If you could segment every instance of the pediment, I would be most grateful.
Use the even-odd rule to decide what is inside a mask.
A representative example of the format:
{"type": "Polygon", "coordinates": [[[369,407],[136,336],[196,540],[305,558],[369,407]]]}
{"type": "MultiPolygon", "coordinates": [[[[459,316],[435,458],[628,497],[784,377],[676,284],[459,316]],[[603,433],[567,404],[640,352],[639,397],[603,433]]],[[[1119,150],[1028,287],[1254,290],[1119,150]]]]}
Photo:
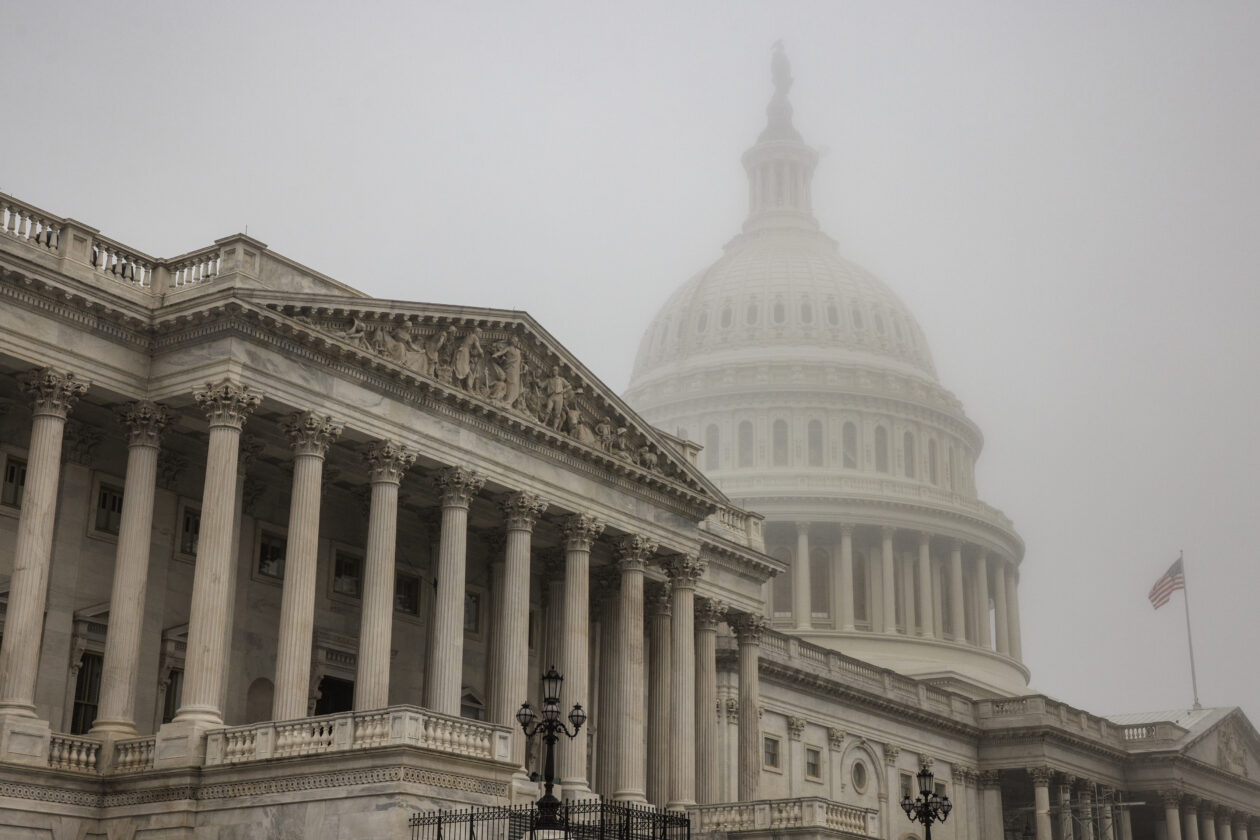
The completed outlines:
{"type": "Polygon", "coordinates": [[[509,426],[529,430],[622,473],[632,474],[664,488],[681,491],[711,511],[726,499],[673,442],[671,437],[644,421],[526,313],[337,297],[305,297],[301,302],[269,298],[258,301],[275,316],[285,319],[282,331],[295,338],[297,330],[318,336],[320,345],[375,370],[390,369],[412,381],[421,392],[447,400],[482,417],[496,417],[509,426]]]}
{"type": "Polygon", "coordinates": [[[1205,731],[1188,743],[1184,750],[1185,755],[1234,775],[1249,779],[1260,779],[1260,737],[1246,716],[1238,709],[1234,709],[1214,723],[1208,725],[1205,731]]]}

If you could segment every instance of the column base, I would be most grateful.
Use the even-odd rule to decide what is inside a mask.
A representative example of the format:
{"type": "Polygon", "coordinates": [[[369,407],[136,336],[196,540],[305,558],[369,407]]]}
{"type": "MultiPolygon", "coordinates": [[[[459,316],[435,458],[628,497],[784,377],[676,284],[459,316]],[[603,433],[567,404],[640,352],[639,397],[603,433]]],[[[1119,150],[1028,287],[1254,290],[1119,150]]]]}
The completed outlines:
{"type": "Polygon", "coordinates": [[[518,769],[513,775],[511,782],[511,798],[513,803],[525,804],[534,802],[542,796],[542,787],[539,782],[531,781],[523,769],[518,769]]]}
{"type": "Polygon", "coordinates": [[[105,739],[119,740],[138,737],[138,732],[133,721],[120,719],[114,720],[107,720],[98,718],[93,724],[88,734],[89,737],[105,739]]]}
{"type": "Polygon", "coordinates": [[[0,762],[48,768],[51,737],[50,723],[34,717],[10,713],[0,715],[0,762]]]}
{"type": "Polygon", "coordinates": [[[176,720],[161,726],[157,734],[154,752],[154,767],[158,769],[201,766],[204,762],[206,753],[206,733],[210,730],[223,727],[222,721],[212,722],[194,719],[192,720],[176,720]]]}
{"type": "Polygon", "coordinates": [[[589,783],[584,780],[575,780],[573,781],[567,781],[562,784],[562,792],[558,797],[563,801],[583,801],[599,799],[598,794],[594,793],[589,786],[589,783]]]}
{"type": "Polygon", "coordinates": [[[672,801],[667,803],[665,810],[668,811],[685,811],[689,808],[697,805],[696,801],[672,801]]]}
{"type": "Polygon", "coordinates": [[[613,801],[636,805],[646,806],[648,803],[644,790],[631,790],[617,790],[613,795],[613,801]]]}

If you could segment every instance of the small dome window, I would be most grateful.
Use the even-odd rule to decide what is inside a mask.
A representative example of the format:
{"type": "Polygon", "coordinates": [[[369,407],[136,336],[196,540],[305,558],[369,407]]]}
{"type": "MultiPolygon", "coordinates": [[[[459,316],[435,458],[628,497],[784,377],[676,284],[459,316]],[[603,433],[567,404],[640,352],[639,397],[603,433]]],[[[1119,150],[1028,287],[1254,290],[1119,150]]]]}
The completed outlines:
{"type": "Polygon", "coordinates": [[[895,334],[898,340],[903,340],[903,333],[901,325],[899,319],[894,316],[892,320],[895,334]]]}
{"type": "Polygon", "coordinates": [[[721,313],[721,319],[720,323],[722,328],[726,329],[731,327],[733,320],[733,312],[731,306],[727,305],[723,309],[721,313]]]}
{"type": "Polygon", "coordinates": [[[746,314],[746,321],[748,325],[756,325],[758,318],[758,308],[756,303],[749,303],[746,314]]]}
{"type": "Polygon", "coordinates": [[[858,760],[852,765],[851,778],[853,786],[858,793],[864,793],[867,787],[868,779],[866,766],[862,761],[858,760]]]}
{"type": "Polygon", "coordinates": [[[860,330],[864,328],[863,319],[860,309],[854,308],[852,311],[852,319],[854,327],[860,330]]]}
{"type": "Polygon", "coordinates": [[[813,321],[813,310],[811,305],[807,300],[801,303],[801,321],[805,324],[811,324],[813,321]]]}
{"type": "Polygon", "coordinates": [[[883,318],[879,313],[876,313],[874,317],[876,331],[879,335],[883,335],[885,332],[885,328],[883,318]]]}
{"type": "Polygon", "coordinates": [[[708,315],[707,310],[701,312],[697,318],[696,332],[699,334],[703,334],[707,330],[708,322],[708,315]]]}
{"type": "Polygon", "coordinates": [[[833,303],[828,305],[827,310],[827,318],[829,325],[834,327],[839,325],[839,311],[837,306],[833,303]]]}
{"type": "Polygon", "coordinates": [[[782,301],[776,301],[773,308],[773,319],[775,324],[782,324],[786,319],[786,309],[782,301]]]}

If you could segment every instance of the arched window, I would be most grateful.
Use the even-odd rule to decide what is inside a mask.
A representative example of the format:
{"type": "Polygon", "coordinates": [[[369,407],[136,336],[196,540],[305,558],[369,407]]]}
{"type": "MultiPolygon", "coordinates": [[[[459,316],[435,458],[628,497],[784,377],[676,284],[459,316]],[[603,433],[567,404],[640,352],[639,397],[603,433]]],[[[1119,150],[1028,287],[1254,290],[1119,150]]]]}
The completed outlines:
{"type": "Polygon", "coordinates": [[[907,431],[904,435],[903,440],[903,450],[905,466],[904,469],[906,478],[915,478],[915,440],[911,432],[907,431]]]}
{"type": "Polygon", "coordinates": [[[928,444],[928,459],[929,479],[932,484],[939,486],[938,462],[937,453],[937,445],[935,439],[929,439],[928,444]]]}
{"type": "Polygon", "coordinates": [[[813,313],[812,306],[809,301],[804,301],[801,305],[800,315],[802,323],[807,324],[811,324],[813,321],[813,313]]]}
{"type": "Polygon", "coordinates": [[[833,303],[828,305],[827,310],[827,317],[829,325],[834,327],[839,325],[839,311],[837,306],[833,303]]]}
{"type": "Polygon", "coordinates": [[[807,426],[808,448],[808,465],[813,466],[823,466],[823,432],[821,420],[811,420],[807,426]]]}
{"type": "Polygon", "coordinates": [[[889,473],[888,442],[886,429],[882,426],[877,426],[874,433],[875,443],[875,467],[878,472],[889,473]]]}
{"type": "MultiPolygon", "coordinates": [[[[790,618],[792,614],[791,572],[789,571],[778,575],[773,579],[772,588],[772,613],[775,618],[790,618]]],[[[780,547],[773,550],[772,556],[790,568],[792,564],[792,551],[785,547],[780,547]]]]}
{"type": "Polygon", "coordinates": [[[858,469],[858,457],[857,432],[855,424],[851,422],[846,422],[843,427],[843,464],[846,469],[858,469]]]}
{"type": "Polygon", "coordinates": [[[875,321],[876,332],[880,335],[883,335],[885,331],[883,317],[877,312],[874,317],[875,321]]]}
{"type": "Polygon", "coordinates": [[[854,327],[860,330],[864,327],[862,315],[859,309],[855,308],[852,311],[852,319],[854,327]]]}
{"type": "Polygon", "coordinates": [[[758,308],[756,302],[753,302],[748,305],[746,313],[746,321],[748,325],[756,325],[758,318],[758,308]]]}
{"type": "Polygon", "coordinates": [[[866,556],[858,551],[853,558],[853,570],[852,593],[854,608],[854,617],[857,622],[870,622],[868,599],[868,565],[866,556]]]}
{"type": "Polygon", "coordinates": [[[707,330],[708,320],[708,314],[707,310],[700,313],[697,318],[697,333],[702,334],[707,330]]]}
{"type": "Polygon", "coordinates": [[[713,470],[719,468],[719,431],[718,426],[713,423],[706,427],[704,444],[705,462],[705,469],[713,470]]]}
{"type": "Polygon", "coordinates": [[[742,421],[738,427],[738,466],[743,467],[754,467],[754,427],[750,421],[742,421]]]}
{"type": "Polygon", "coordinates": [[[773,310],[773,319],[775,324],[782,324],[786,319],[786,308],[781,300],[777,300],[774,305],[773,310]]]}
{"type": "Polygon", "coordinates": [[[811,611],[813,618],[827,618],[831,616],[830,606],[831,578],[831,559],[829,554],[825,549],[816,548],[811,550],[810,557],[811,611]]]}
{"type": "Polygon", "coordinates": [[[730,327],[732,324],[733,316],[733,312],[730,305],[726,305],[721,312],[721,327],[725,329],[730,327]]]}
{"type": "Polygon", "coordinates": [[[788,427],[785,420],[775,420],[773,426],[773,466],[786,466],[788,462],[788,427]]]}

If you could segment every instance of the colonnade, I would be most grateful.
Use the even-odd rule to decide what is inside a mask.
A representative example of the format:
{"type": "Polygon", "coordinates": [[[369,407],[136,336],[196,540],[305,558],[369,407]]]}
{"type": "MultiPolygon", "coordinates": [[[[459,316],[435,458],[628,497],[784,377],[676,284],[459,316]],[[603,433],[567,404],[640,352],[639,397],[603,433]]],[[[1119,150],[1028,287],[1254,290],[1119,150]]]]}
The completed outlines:
{"type": "MultiPolygon", "coordinates": [[[[725,618],[740,639],[740,798],[755,798],[760,769],[757,672],[763,617],[725,611],[721,604],[695,595],[706,566],[696,554],[659,554],[658,544],[642,535],[612,537],[616,593],[604,617],[609,636],[600,676],[607,679],[595,719],[615,741],[600,788],[607,797],[676,808],[718,799],[716,639],[718,623],[725,618]],[[659,566],[666,581],[653,583],[657,608],[645,616],[646,573],[649,563],[659,566]],[[652,626],[650,684],[646,674],[645,624],[652,626]]],[[[193,393],[209,424],[200,531],[190,610],[181,704],[168,729],[199,733],[224,725],[222,703],[229,666],[237,525],[243,484],[239,453],[243,426],[262,400],[258,392],[225,379],[193,393]]],[[[61,458],[61,437],[68,413],[88,387],[72,375],[45,368],[19,380],[35,410],[6,624],[0,648],[0,716],[32,718],[61,458]]],[[[146,400],[125,404],[119,415],[129,430],[129,448],[98,716],[91,734],[109,739],[136,736],[136,695],[160,436],[170,417],[167,408],[146,400]]],[[[323,461],[343,426],[325,414],[295,412],[281,427],[291,442],[294,461],[272,709],[276,721],[305,717],[310,684],[323,461]]],[[[365,472],[371,487],[354,704],[356,711],[388,705],[399,484],[417,454],[394,440],[376,440],[365,449],[365,472]]],[[[519,489],[501,502],[504,530],[502,557],[491,558],[496,618],[490,635],[488,719],[513,729],[512,759],[524,773],[525,743],[513,715],[532,687],[527,673],[532,533],[549,503],[532,492],[519,489]]],[[[462,689],[468,510],[486,478],[465,466],[447,466],[433,476],[442,507],[434,608],[423,705],[441,714],[459,715],[462,689]]],[[[550,596],[548,654],[566,677],[563,702],[590,705],[591,549],[605,525],[591,514],[572,513],[559,520],[564,555],[559,568],[546,571],[550,596]]],[[[566,797],[590,795],[587,727],[559,750],[559,772],[566,797]]]]}
{"type": "Polygon", "coordinates": [[[884,526],[801,522],[767,525],[770,553],[791,554],[791,626],[798,631],[819,630],[811,601],[820,582],[812,580],[810,557],[821,547],[828,558],[827,602],[830,628],[847,632],[858,630],[968,643],[1021,661],[1022,653],[1018,599],[1018,570],[1008,559],[981,546],[923,531],[884,526]],[[855,579],[855,563],[864,565],[855,579]]]}

